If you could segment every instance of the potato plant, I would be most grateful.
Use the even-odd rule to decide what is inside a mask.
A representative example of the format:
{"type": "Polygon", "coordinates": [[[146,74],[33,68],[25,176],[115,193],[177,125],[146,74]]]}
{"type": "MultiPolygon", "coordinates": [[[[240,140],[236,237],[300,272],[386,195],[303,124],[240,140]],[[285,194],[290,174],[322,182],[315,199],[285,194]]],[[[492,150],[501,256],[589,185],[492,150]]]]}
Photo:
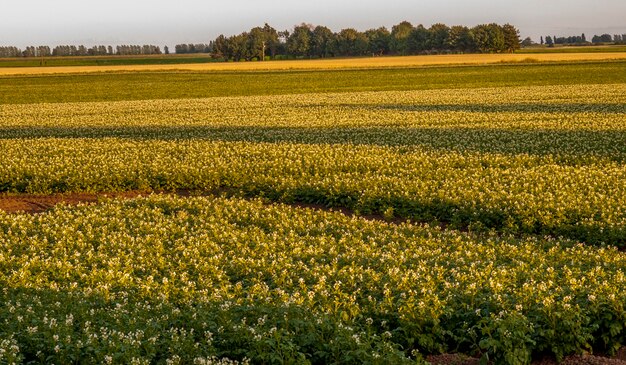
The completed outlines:
{"type": "Polygon", "coordinates": [[[0,215],[0,295],[3,304],[0,314],[3,359],[42,362],[85,362],[188,363],[220,359],[261,363],[396,363],[421,361],[422,354],[459,351],[512,364],[527,364],[533,354],[548,352],[558,356],[585,351],[612,352],[625,342],[626,255],[613,248],[586,247],[573,241],[471,234],[424,225],[392,224],[327,212],[228,198],[178,198],[170,196],[154,196],[130,201],[110,201],[91,206],[61,207],[40,215],[0,215]]]}

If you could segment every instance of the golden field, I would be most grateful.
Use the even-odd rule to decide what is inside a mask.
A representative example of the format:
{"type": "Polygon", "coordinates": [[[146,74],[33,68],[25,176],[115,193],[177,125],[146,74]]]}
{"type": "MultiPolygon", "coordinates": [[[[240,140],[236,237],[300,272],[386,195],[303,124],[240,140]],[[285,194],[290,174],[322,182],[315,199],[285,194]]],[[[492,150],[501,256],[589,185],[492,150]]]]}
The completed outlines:
{"type": "Polygon", "coordinates": [[[454,55],[429,55],[335,59],[295,60],[264,62],[228,62],[193,64],[145,65],[77,66],[39,67],[14,67],[0,68],[0,75],[41,74],[70,73],[108,72],[117,71],[169,71],[173,70],[196,71],[231,71],[318,69],[378,68],[383,67],[406,67],[467,64],[491,64],[505,62],[526,62],[591,61],[626,59],[626,53],[604,52],[600,53],[566,53],[544,54],[476,54],[454,55]]]}

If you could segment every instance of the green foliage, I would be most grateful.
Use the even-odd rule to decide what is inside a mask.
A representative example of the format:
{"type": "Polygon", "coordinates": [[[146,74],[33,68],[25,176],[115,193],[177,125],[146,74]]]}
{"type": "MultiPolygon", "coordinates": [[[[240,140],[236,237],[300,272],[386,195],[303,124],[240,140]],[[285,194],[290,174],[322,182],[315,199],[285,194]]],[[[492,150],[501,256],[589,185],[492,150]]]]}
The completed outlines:
{"type": "Polygon", "coordinates": [[[401,90],[420,90],[453,88],[472,89],[488,87],[543,85],[610,84],[626,82],[626,61],[609,62],[550,64],[428,67],[408,69],[401,68],[362,70],[286,71],[252,72],[137,72],[71,75],[19,76],[0,77],[0,104],[14,104],[51,102],[139,100],[192,98],[222,96],[272,95],[335,92],[401,90]]]}
{"type": "MultiPolygon", "coordinates": [[[[124,73],[0,78],[0,193],[188,189],[216,194],[221,198],[181,198],[161,196],[125,201],[105,201],[93,206],[61,207],[40,215],[0,214],[0,363],[155,363],[234,364],[238,363],[347,364],[423,363],[422,353],[459,352],[506,364],[528,364],[533,355],[550,353],[558,357],[585,352],[613,353],[626,342],[626,255],[614,247],[626,244],[626,151],[624,62],[291,72],[124,73]],[[337,213],[292,208],[271,202],[308,203],[351,209],[365,215],[377,214],[389,220],[408,218],[431,225],[374,222],[337,213]]],[[[469,30],[452,28],[447,42],[460,48],[469,30]]],[[[316,28],[321,40],[329,33],[316,28]]]]}
{"type": "Polygon", "coordinates": [[[626,245],[626,194],[622,183],[626,178],[623,116],[626,91],[622,85],[597,85],[518,88],[490,88],[479,90],[446,90],[327,94],[123,102],[23,105],[0,106],[3,119],[0,123],[0,192],[29,193],[138,190],[196,190],[250,197],[262,196],[273,201],[310,203],[357,210],[364,214],[376,214],[425,222],[437,222],[474,231],[493,230],[504,233],[563,236],[592,244],[626,245]],[[567,95],[569,103],[563,106],[561,96],[567,95]],[[540,104],[526,100],[547,100],[540,104]]]}
{"type": "Polygon", "coordinates": [[[532,354],[548,352],[558,356],[612,346],[623,341],[626,255],[614,249],[585,247],[569,241],[468,234],[426,226],[374,222],[345,215],[236,199],[152,197],[129,201],[106,201],[94,206],[60,207],[41,215],[11,215],[0,213],[0,347],[1,362],[159,363],[210,363],[226,358],[254,363],[373,364],[421,362],[421,354],[458,350],[507,364],[528,364],[532,354]],[[609,331],[599,328],[600,322],[612,326],[609,331]]]}

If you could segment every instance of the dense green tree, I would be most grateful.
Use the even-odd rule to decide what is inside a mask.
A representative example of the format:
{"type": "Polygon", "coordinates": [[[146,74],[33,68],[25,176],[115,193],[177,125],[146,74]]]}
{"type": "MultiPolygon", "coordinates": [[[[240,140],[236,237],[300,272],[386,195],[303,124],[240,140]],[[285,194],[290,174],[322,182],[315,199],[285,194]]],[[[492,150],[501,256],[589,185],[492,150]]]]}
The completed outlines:
{"type": "Polygon", "coordinates": [[[276,56],[280,41],[279,40],[279,34],[276,29],[270,26],[269,24],[265,23],[263,28],[263,32],[265,36],[266,48],[266,57],[269,50],[269,55],[273,58],[276,56]]]}
{"type": "Polygon", "coordinates": [[[312,32],[310,42],[310,51],[313,56],[323,58],[329,57],[333,56],[336,52],[337,40],[335,34],[328,28],[324,26],[316,26],[312,32]]]}
{"type": "Polygon", "coordinates": [[[448,44],[450,29],[447,25],[441,23],[437,23],[432,25],[429,29],[429,41],[428,45],[430,49],[439,50],[439,51],[449,49],[448,44]]]}
{"type": "Polygon", "coordinates": [[[367,30],[364,34],[368,39],[369,48],[369,52],[373,55],[379,55],[388,54],[390,50],[391,37],[390,33],[386,27],[379,27],[381,28],[367,30]]]}
{"type": "Polygon", "coordinates": [[[228,42],[225,36],[224,35],[220,35],[214,40],[212,50],[212,57],[214,58],[230,58],[228,57],[227,57],[228,49],[228,42]]]}
{"type": "Polygon", "coordinates": [[[519,30],[512,25],[507,23],[501,27],[504,39],[504,50],[507,52],[512,53],[516,50],[520,49],[520,39],[519,30]]]}
{"type": "Polygon", "coordinates": [[[398,54],[409,54],[408,41],[409,37],[413,29],[413,25],[408,21],[404,21],[392,27],[391,36],[391,52],[398,54]]]}
{"type": "Polygon", "coordinates": [[[482,24],[472,28],[472,33],[476,48],[477,51],[483,53],[494,53],[503,52],[505,49],[505,39],[502,27],[494,23],[489,24],[482,24]]]}
{"type": "Polygon", "coordinates": [[[369,46],[368,39],[365,34],[358,31],[352,28],[347,28],[341,30],[337,36],[337,47],[339,55],[350,56],[356,56],[363,55],[367,54],[369,46]]]}
{"type": "Polygon", "coordinates": [[[430,31],[421,24],[412,29],[407,40],[407,54],[415,54],[423,52],[430,48],[430,41],[431,37],[430,35],[430,31]]]}
{"type": "Polygon", "coordinates": [[[448,45],[450,49],[458,52],[462,52],[467,53],[475,51],[475,45],[473,37],[471,32],[469,28],[464,26],[454,26],[450,28],[448,40],[448,45]]]}
{"type": "Polygon", "coordinates": [[[247,32],[245,32],[238,35],[229,37],[227,40],[227,58],[232,59],[235,61],[248,60],[252,58],[252,54],[250,50],[248,42],[249,36],[247,32]]]}
{"type": "Polygon", "coordinates": [[[262,62],[265,58],[266,51],[267,49],[268,43],[265,31],[260,27],[254,27],[248,34],[248,42],[249,54],[254,58],[256,58],[262,62]]]}
{"type": "Polygon", "coordinates": [[[286,46],[287,50],[289,54],[299,57],[306,56],[310,56],[310,46],[312,35],[311,25],[305,24],[303,24],[296,26],[287,39],[286,46]]]}

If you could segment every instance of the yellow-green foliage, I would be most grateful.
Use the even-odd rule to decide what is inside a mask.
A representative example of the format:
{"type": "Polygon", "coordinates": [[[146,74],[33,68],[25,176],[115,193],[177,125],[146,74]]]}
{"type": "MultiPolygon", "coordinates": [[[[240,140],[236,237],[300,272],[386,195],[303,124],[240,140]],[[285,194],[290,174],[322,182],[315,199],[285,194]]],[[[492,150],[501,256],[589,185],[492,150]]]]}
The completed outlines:
{"type": "Polygon", "coordinates": [[[626,155],[626,86],[618,85],[533,87],[462,90],[320,94],[183,100],[24,105],[1,106],[0,135],[12,138],[0,141],[0,191],[37,193],[87,191],[186,189],[220,191],[246,196],[263,196],[276,201],[314,203],[352,208],[361,212],[383,214],[391,207],[395,216],[422,221],[438,221],[475,230],[492,229],[506,232],[562,235],[590,243],[624,245],[626,236],[626,171],[623,162],[626,155]],[[39,136],[54,136],[67,138],[22,139],[39,136]]]}
{"type": "MultiPolygon", "coordinates": [[[[85,73],[121,71],[148,71],[171,70],[200,71],[240,71],[263,70],[299,70],[373,68],[430,66],[438,65],[483,64],[525,62],[529,57],[525,54],[455,54],[451,55],[432,55],[385,57],[370,57],[337,59],[295,60],[272,62],[217,62],[166,64],[146,64],[83,66],[27,67],[0,67],[0,75],[15,75],[85,73]]],[[[532,62],[562,62],[620,60],[626,59],[626,52],[609,52],[583,53],[536,53],[532,55],[532,62]]]]}
{"type": "Polygon", "coordinates": [[[0,320],[6,340],[20,343],[20,354],[30,360],[62,362],[69,357],[97,363],[112,355],[114,362],[146,362],[177,358],[188,364],[196,357],[224,356],[240,359],[247,357],[257,362],[306,361],[317,363],[397,363],[405,356],[416,356],[418,352],[456,350],[487,353],[509,363],[527,363],[532,352],[551,351],[558,355],[595,348],[611,349],[624,339],[626,289],[626,255],[614,249],[588,247],[565,240],[479,236],[431,227],[368,221],[339,214],[225,198],[178,198],[162,196],[76,208],[62,207],[38,216],[0,214],[0,264],[5,274],[0,277],[0,296],[6,310],[0,311],[0,320]]]}
{"type": "MultiPolygon", "coordinates": [[[[218,74],[203,75],[199,92],[162,93],[160,80],[175,74],[114,74],[108,82],[93,84],[93,96],[69,89],[75,80],[85,90],[87,74],[61,78],[65,86],[53,97],[47,97],[51,78],[4,78],[8,105],[0,105],[0,194],[185,189],[222,197],[180,198],[163,196],[77,207],[60,207],[40,215],[0,213],[0,363],[168,363],[387,364],[423,362],[421,353],[457,351],[508,364],[528,364],[533,354],[563,355],[593,350],[610,354],[626,342],[626,256],[616,248],[626,246],[626,88],[619,67],[599,73],[608,84],[498,87],[473,88],[479,85],[529,85],[543,77],[539,83],[561,83],[568,71],[585,69],[585,64],[559,69],[549,81],[544,66],[506,66],[507,72],[493,78],[482,67],[438,69],[428,81],[433,88],[440,74],[452,90],[352,92],[357,89],[389,90],[383,80],[397,72],[335,72],[336,85],[317,85],[315,90],[353,91],[299,95],[316,81],[284,87],[289,95],[17,105],[38,100],[85,100],[133,99],[198,95],[250,94],[246,82],[213,94],[208,91],[218,74]],[[407,218],[427,225],[374,222],[337,213],[291,208],[277,203],[311,203],[349,209],[389,220],[407,218]],[[128,80],[143,80],[156,90],[120,87],[128,80]],[[37,96],[32,99],[7,87],[12,80],[37,96]],[[357,83],[362,74],[377,77],[374,83],[357,83]],[[458,74],[472,85],[450,84],[458,74]]],[[[219,80],[235,80],[243,74],[230,73],[219,80]]],[[[284,91],[276,84],[267,94],[284,91]]]]}
{"type": "MultiPolygon", "coordinates": [[[[197,127],[253,127],[257,129],[268,127],[303,128],[319,127],[326,128],[346,127],[423,128],[479,128],[488,130],[534,130],[583,131],[626,130],[623,117],[626,112],[626,84],[607,85],[577,85],[464,89],[299,94],[295,95],[224,97],[189,99],[35,104],[0,104],[0,137],[21,128],[21,134],[10,135],[16,137],[29,137],[33,132],[31,128],[45,128],[45,132],[54,133],[56,129],[74,131],[76,137],[98,135],[99,129],[117,129],[120,134],[129,128],[145,128],[147,136],[155,136],[150,127],[164,128],[157,136],[162,138],[175,137],[169,134],[170,129],[197,127]]],[[[185,138],[211,136],[206,134],[180,136],[185,138]]],[[[380,140],[379,144],[395,143],[394,141],[380,140]]]]}

